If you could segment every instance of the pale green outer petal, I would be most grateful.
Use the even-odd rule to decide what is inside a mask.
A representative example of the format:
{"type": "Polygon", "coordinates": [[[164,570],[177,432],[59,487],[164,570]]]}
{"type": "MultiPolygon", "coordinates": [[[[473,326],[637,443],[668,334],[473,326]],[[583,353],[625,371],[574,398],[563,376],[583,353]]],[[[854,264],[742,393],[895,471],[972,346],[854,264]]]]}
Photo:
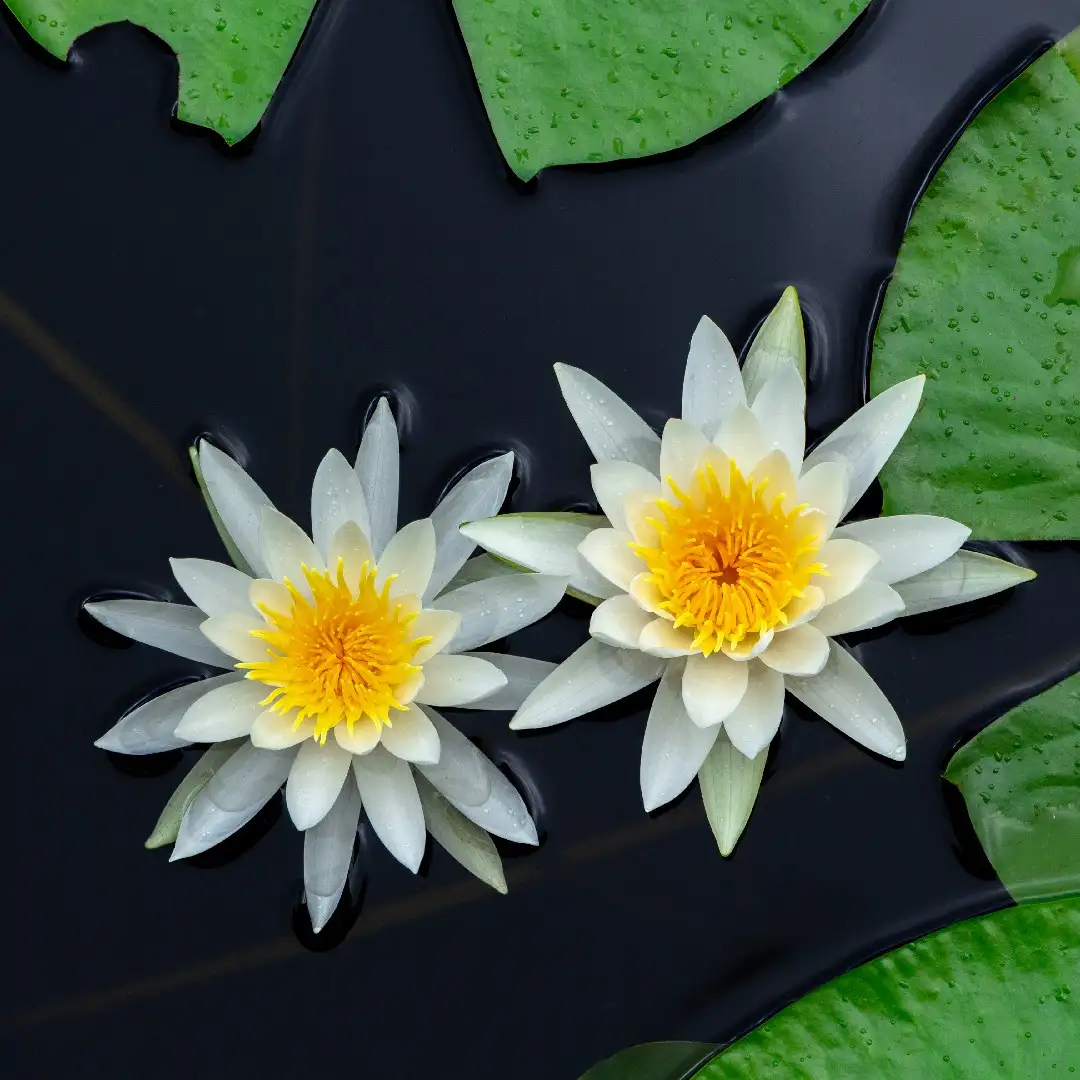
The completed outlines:
{"type": "Polygon", "coordinates": [[[154,849],[174,843],[182,821],[190,804],[216,773],[241,745],[240,739],[228,742],[214,744],[207,749],[177,787],[163,809],[153,830],[145,843],[145,848],[154,849]]]}
{"type": "Polygon", "coordinates": [[[474,652],[469,654],[483,659],[497,667],[508,680],[505,686],[479,701],[471,703],[468,708],[475,710],[498,711],[515,711],[539,684],[556,669],[556,664],[542,660],[508,654],[488,652],[474,652]]]}
{"type": "Polygon", "coordinates": [[[356,784],[348,780],[343,785],[333,806],[320,822],[304,833],[304,853],[303,857],[305,900],[313,930],[317,933],[323,929],[338,905],[348,879],[361,807],[361,800],[356,784]]]}
{"type": "MultiPolygon", "coordinates": [[[[331,544],[338,529],[348,521],[357,525],[366,537],[370,537],[371,526],[366,497],[360,480],[343,455],[335,449],[330,449],[324,457],[317,470],[312,484],[311,503],[312,540],[323,558],[329,560],[331,544]]],[[[332,573],[335,567],[329,566],[332,573]]]]}
{"type": "Polygon", "coordinates": [[[438,596],[464,564],[475,547],[475,543],[459,531],[461,525],[467,522],[494,516],[502,507],[513,475],[514,455],[508,452],[478,465],[461,478],[440,501],[431,515],[436,535],[436,553],[434,567],[425,598],[438,596]]]}
{"type": "Polygon", "coordinates": [[[746,757],[733,747],[725,731],[722,729],[698,775],[699,784],[706,813],[721,855],[727,857],[732,853],[748,821],[759,791],[768,753],[764,749],[753,759],[746,757]]]}
{"type": "Polygon", "coordinates": [[[369,512],[371,527],[369,538],[375,555],[379,557],[397,529],[399,481],[399,443],[397,426],[387,400],[383,397],[378,403],[371,419],[364,432],[355,463],[355,470],[361,482],[369,512]]]}
{"type": "Polygon", "coordinates": [[[762,388],[750,409],[758,419],[770,450],[780,450],[786,457],[796,477],[802,466],[805,443],[805,428],[806,390],[804,380],[789,361],[782,361],[762,388]]]}
{"type": "Polygon", "coordinates": [[[489,834],[483,829],[466,818],[421,775],[416,775],[416,783],[429,833],[447,852],[466,869],[501,894],[506,895],[507,889],[501,859],[489,834]]]}
{"type": "Polygon", "coordinates": [[[971,530],[962,524],[947,518],[925,515],[896,515],[849,523],[837,529],[832,536],[856,540],[872,548],[880,556],[880,561],[870,572],[870,578],[890,585],[933,568],[957,552],[970,535],[971,530]]]}
{"type": "Polygon", "coordinates": [[[446,587],[446,591],[454,590],[468,584],[500,576],[514,575],[522,572],[522,567],[484,552],[467,560],[466,562],[446,587]]]}
{"type": "Polygon", "coordinates": [[[426,831],[423,812],[410,765],[377,745],[368,755],[352,757],[352,765],[367,817],[373,829],[389,852],[408,869],[414,873],[418,871],[426,846],[426,831]]]}
{"type": "Polygon", "coordinates": [[[907,614],[912,615],[941,609],[993,595],[1035,578],[1035,572],[998,558],[977,552],[962,550],[934,568],[916,576],[897,583],[894,587],[904,601],[907,614]]]}
{"type": "Polygon", "coordinates": [[[131,639],[187,659],[221,668],[233,668],[233,660],[217,648],[202,634],[200,627],[207,617],[197,607],[162,602],[131,599],[117,599],[86,603],[83,609],[104,626],[131,639]]]}
{"type": "Polygon", "coordinates": [[[710,439],[714,437],[724,417],[737,405],[746,403],[746,397],[736,355],[729,341],[720,328],[706,316],[702,316],[692,336],[685,369],[682,392],[682,419],[697,427],[710,439]]]}
{"type": "Polygon", "coordinates": [[[851,470],[848,495],[842,517],[850,511],[870,486],[903,436],[915,415],[922,396],[925,376],[919,375],[892,386],[871,400],[825,439],[805,460],[804,472],[825,460],[838,460],[847,464],[851,470]]]}
{"type": "Polygon", "coordinates": [[[249,590],[253,578],[232,566],[204,559],[179,559],[171,558],[170,563],[175,579],[191,601],[208,616],[219,615],[237,611],[250,612],[249,590]]]}
{"type": "Polygon", "coordinates": [[[211,496],[202,471],[199,448],[191,445],[188,452],[194,475],[213,524],[233,565],[246,574],[254,574],[252,568],[239,549],[223,523],[211,496]]]}
{"type": "Polygon", "coordinates": [[[246,565],[238,564],[238,568],[255,576],[265,576],[267,571],[263,561],[259,534],[262,509],[273,504],[258,485],[237,462],[204,439],[197,445],[199,470],[211,515],[220,521],[220,530],[231,539],[246,565]]]}
{"type": "Polygon", "coordinates": [[[565,593],[568,578],[536,573],[526,573],[510,576],[501,576],[473,583],[442,594],[434,602],[439,608],[461,614],[461,624],[447,648],[447,652],[464,652],[503,638],[541,619],[556,607],[565,593]]]}
{"type": "Polygon", "coordinates": [[[554,726],[626,697],[657,680],[661,676],[668,661],[639,652],[614,648],[594,639],[581,646],[533,691],[518,710],[510,724],[512,729],[526,729],[554,726]]]}
{"type": "Polygon", "coordinates": [[[902,761],[906,756],[906,741],[901,723],[892,705],[871,677],[847,651],[831,639],[828,663],[818,675],[803,678],[785,676],[786,687],[796,698],[818,715],[857,742],[875,752],[893,760],[902,761]]]}
{"type": "Polygon", "coordinates": [[[588,373],[565,364],[555,364],[555,371],[566,404],[597,461],[624,460],[638,464],[658,475],[660,451],[660,439],[644,420],[612,391],[588,373]]]}
{"type": "Polygon", "coordinates": [[[756,335],[747,353],[742,373],[748,401],[752,404],[766,383],[782,362],[791,362],[805,384],[806,377],[806,351],[805,334],[798,294],[793,286],[788,286],[756,335]]]}

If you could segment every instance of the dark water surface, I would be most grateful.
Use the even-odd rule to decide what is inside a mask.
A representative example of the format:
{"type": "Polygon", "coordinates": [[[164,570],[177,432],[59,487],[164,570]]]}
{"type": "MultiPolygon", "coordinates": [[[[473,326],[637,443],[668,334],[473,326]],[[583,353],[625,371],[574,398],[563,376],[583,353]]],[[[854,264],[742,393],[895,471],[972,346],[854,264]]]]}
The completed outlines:
{"type": "MultiPolygon", "coordinates": [[[[642,813],[636,775],[647,700],[524,738],[496,714],[465,714],[462,727],[533,786],[544,845],[508,862],[509,898],[486,891],[439,849],[416,881],[375,842],[367,846],[364,910],[338,948],[311,951],[297,934],[302,839],[269,812],[223,857],[176,865],[141,845],[183,769],[180,754],[132,767],[91,747],[125,705],[192,667],[148,648],[105,648],[76,625],[79,600],[104,587],[168,593],[167,556],[222,556],[181,455],[190,436],[208,429],[231,440],[281,507],[306,521],[309,479],[328,445],[355,450],[361,417],[379,388],[397,389],[405,419],[402,515],[425,514],[452,472],[483,450],[510,445],[521,453],[517,508],[558,507],[587,498],[587,451],[561,404],[550,366],[557,359],[588,367],[656,421],[677,410],[687,340],[706,311],[741,344],[789,280],[802,290],[813,333],[811,426],[824,432],[860,404],[874,299],[895,258],[904,219],[925,175],[973,106],[1024,59],[1080,22],[1080,0],[884,0],[824,62],[745,120],[685,153],[621,167],[553,171],[525,190],[507,180],[447,2],[322,0],[326,8],[250,154],[230,156],[169,126],[176,67],[170,54],[132,27],[109,27],[82,40],[74,71],[48,64],[0,21],[4,225],[0,235],[0,360],[4,381],[5,595],[4,946],[0,1073],[13,1077],[357,1076],[572,1080],[593,1061],[635,1041],[666,1038],[728,1039],[831,974],[927,929],[1007,902],[938,777],[954,746],[1014,701],[1080,664],[1080,552],[1055,545],[1021,547],[1040,580],[953,622],[914,620],[863,642],[860,655],[905,719],[911,750],[903,768],[874,759],[823,723],[789,714],[752,822],[733,860],[718,857],[696,790],[652,820],[642,813]]],[[[571,605],[513,643],[516,650],[559,659],[584,637],[584,610],[571,605]]]]}

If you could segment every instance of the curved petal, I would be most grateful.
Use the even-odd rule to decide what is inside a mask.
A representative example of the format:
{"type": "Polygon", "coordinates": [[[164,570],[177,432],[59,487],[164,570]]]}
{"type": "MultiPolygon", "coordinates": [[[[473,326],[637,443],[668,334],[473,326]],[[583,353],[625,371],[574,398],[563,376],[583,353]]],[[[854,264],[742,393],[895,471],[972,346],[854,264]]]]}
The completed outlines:
{"type": "Polygon", "coordinates": [[[736,406],[724,420],[714,440],[714,445],[734,461],[741,472],[745,475],[769,452],[770,446],[758,420],[747,406],[736,406]]]}
{"type": "Polygon", "coordinates": [[[288,517],[273,508],[265,507],[262,512],[260,531],[263,558],[271,578],[281,581],[288,579],[301,591],[308,590],[302,567],[318,571],[325,569],[324,561],[311,540],[303,530],[288,517]]]}
{"type": "Polygon", "coordinates": [[[152,832],[143,845],[148,849],[152,850],[175,843],[182,821],[194,799],[226,761],[239,749],[239,742],[230,741],[213,745],[206,749],[170,796],[159,816],[152,832]]]}
{"type": "Polygon", "coordinates": [[[456,589],[466,585],[500,576],[513,575],[521,572],[521,568],[485,552],[469,558],[461,569],[448,584],[447,589],[456,589]]]}
{"type": "Polygon", "coordinates": [[[272,506],[271,501],[256,483],[236,461],[204,439],[198,443],[199,468],[210,499],[224,529],[255,574],[266,575],[267,568],[263,560],[260,539],[260,522],[263,508],[272,506]]]}
{"type": "Polygon", "coordinates": [[[463,523],[495,516],[502,507],[513,475],[514,453],[508,452],[479,464],[464,475],[438,503],[431,515],[436,537],[436,552],[433,572],[425,595],[430,598],[438,595],[462,567],[475,547],[475,542],[459,531],[463,523]]]}
{"type": "Polygon", "coordinates": [[[925,377],[919,375],[893,386],[874,398],[819,444],[806,460],[805,468],[810,469],[823,460],[840,460],[850,465],[851,475],[848,495],[841,518],[847,514],[867,490],[896,447],[915,415],[921,399],[925,377]]]}
{"type": "Polygon", "coordinates": [[[512,711],[518,708],[539,684],[555,670],[557,665],[551,662],[508,654],[484,652],[475,652],[469,654],[492,664],[500,670],[507,679],[505,686],[479,701],[469,704],[470,709],[492,711],[512,711]]]}
{"type": "Polygon", "coordinates": [[[376,834],[390,853],[413,873],[418,871],[426,846],[426,830],[424,816],[410,765],[377,746],[368,755],[352,757],[353,770],[367,816],[376,834]]]}
{"type": "Polygon", "coordinates": [[[861,631],[884,625],[901,616],[905,609],[904,601],[895,589],[881,581],[867,580],[847,596],[823,609],[810,625],[829,637],[861,631]]]}
{"type": "Polygon", "coordinates": [[[424,683],[416,695],[416,702],[443,707],[466,706],[495,692],[506,685],[506,678],[497,667],[475,656],[439,654],[423,665],[424,683]]]}
{"type": "Polygon", "coordinates": [[[720,328],[708,316],[702,316],[691,339],[684,375],[682,393],[682,418],[695,426],[710,438],[715,435],[722,421],[735,406],[747,404],[737,357],[729,341],[720,328]]]}
{"type": "Polygon", "coordinates": [[[828,641],[824,633],[813,624],[806,624],[775,635],[769,647],[760,654],[760,661],[779,673],[802,676],[812,676],[820,672],[827,662],[829,653],[828,641]]]}
{"type": "Polygon", "coordinates": [[[331,545],[337,531],[347,522],[353,522],[366,536],[370,534],[371,526],[367,502],[361,482],[355,471],[339,451],[331,448],[324,457],[318,468],[313,481],[311,496],[312,539],[317,549],[325,559],[329,560],[331,545]]]}
{"type": "Polygon", "coordinates": [[[316,934],[323,929],[338,906],[346,884],[352,860],[361,806],[361,799],[355,783],[343,783],[335,804],[319,823],[305,832],[303,861],[305,898],[312,927],[316,934]]]}
{"type": "Polygon", "coordinates": [[[251,581],[248,592],[249,606],[265,616],[266,611],[281,615],[288,615],[292,613],[294,606],[294,601],[292,595],[284,584],[275,580],[259,578],[251,581]]]}
{"type": "Polygon", "coordinates": [[[462,616],[457,611],[440,609],[423,609],[412,622],[409,627],[410,641],[419,638],[431,637],[430,642],[420,647],[411,660],[415,664],[422,664],[445,649],[461,628],[462,616]]]}
{"type": "Polygon", "coordinates": [[[314,736],[315,720],[308,719],[296,727],[294,713],[284,715],[267,709],[257,717],[250,733],[251,743],[261,749],[277,750],[288,749],[314,736]]]}
{"type": "Polygon", "coordinates": [[[906,756],[906,741],[901,723],[893,707],[872,678],[850,654],[834,641],[830,641],[830,658],[820,674],[807,678],[787,677],[786,686],[798,700],[849,737],[873,751],[893,760],[902,761],[906,756]]]}
{"type": "Polygon", "coordinates": [[[815,577],[814,581],[824,594],[826,605],[833,603],[852,592],[863,582],[878,563],[880,558],[874,550],[856,541],[847,539],[834,539],[824,543],[816,558],[825,566],[826,574],[815,577]]]}
{"type": "Polygon", "coordinates": [[[947,518],[925,515],[897,515],[850,523],[838,529],[833,536],[857,541],[876,551],[880,561],[869,573],[873,579],[889,585],[932,569],[956,553],[970,535],[971,530],[962,524],[947,518]]]}
{"type": "Polygon", "coordinates": [[[682,680],[681,691],[684,706],[689,717],[698,727],[707,728],[719,726],[740,703],[746,691],[750,664],[733,660],[719,652],[707,657],[697,654],[688,658],[682,680]]]}
{"type": "Polygon", "coordinates": [[[161,602],[129,599],[87,602],[83,609],[105,627],[131,639],[187,659],[221,668],[232,668],[233,660],[213,645],[200,630],[205,620],[203,612],[195,607],[161,602]]]}
{"type": "Polygon", "coordinates": [[[650,572],[644,571],[634,576],[630,583],[628,592],[632,599],[645,611],[670,620],[674,622],[674,617],[661,606],[667,601],[665,597],[661,592],[650,572]]]}
{"type": "Polygon", "coordinates": [[[616,529],[628,528],[625,504],[629,497],[642,494],[656,498],[660,493],[660,482],[657,477],[639,465],[625,461],[603,461],[591,466],[590,473],[593,490],[602,511],[616,529]]]}
{"type": "Polygon", "coordinates": [[[668,659],[687,656],[694,650],[694,632],[688,627],[676,628],[671,620],[665,617],[659,617],[647,622],[638,639],[638,648],[653,656],[668,659]]]}
{"type": "Polygon", "coordinates": [[[640,416],[600,381],[580,369],[564,364],[555,364],[554,369],[565,401],[585,440],[597,461],[624,460],[636,463],[656,474],[659,466],[660,439],[640,416]]]}
{"type": "Polygon", "coordinates": [[[775,635],[775,630],[769,630],[762,633],[749,633],[736,645],[731,645],[726,642],[721,645],[721,650],[724,655],[732,659],[743,662],[753,659],[761,655],[770,645],[775,635]]]}
{"type": "Polygon", "coordinates": [[[300,747],[289,773],[286,789],[286,804],[291,818],[297,829],[304,831],[318,824],[326,815],[336,801],[349,771],[352,756],[332,738],[323,743],[314,739],[307,739],[300,747]]]}
{"type": "Polygon", "coordinates": [[[399,477],[399,443],[397,426],[386,398],[381,397],[364,432],[354,466],[366,499],[371,527],[368,536],[375,554],[378,558],[397,529],[399,477]]]}
{"type": "Polygon", "coordinates": [[[783,715],[785,686],[784,676],[761,663],[754,662],[747,665],[750,670],[746,692],[738,706],[725,721],[724,728],[734,748],[747,758],[756,759],[770,744],[778,729],[783,715]]]}
{"type": "Polygon", "coordinates": [[[693,780],[716,740],[718,727],[705,728],[692,721],[685,708],[680,686],[683,680],[682,663],[671,663],[661,680],[651,707],[643,740],[640,767],[640,784],[644,808],[648,812],[668,803],[684,791],[693,780]]]}
{"type": "Polygon", "coordinates": [[[386,546],[379,560],[376,584],[380,589],[394,576],[390,593],[395,596],[410,595],[422,596],[425,592],[431,577],[435,558],[435,530],[431,518],[426,518],[409,523],[396,533],[386,546]]]}
{"type": "Polygon", "coordinates": [[[823,591],[815,585],[809,585],[803,591],[801,595],[794,598],[785,609],[786,623],[775,628],[775,633],[780,634],[810,621],[815,618],[825,605],[825,597],[823,591]]]}
{"type": "Polygon", "coordinates": [[[357,523],[349,521],[341,525],[335,533],[330,543],[327,558],[327,565],[332,575],[336,578],[339,561],[347,584],[355,593],[366,564],[369,570],[375,565],[375,556],[368,537],[357,523]]]}
{"type": "MultiPolygon", "coordinates": [[[[205,619],[200,625],[202,636],[237,661],[248,663],[265,660],[268,654],[268,647],[264,640],[253,635],[266,631],[266,622],[257,616],[235,613],[205,619]]],[[[233,667],[233,662],[230,658],[228,665],[233,667]]]]}
{"type": "Polygon", "coordinates": [[[191,742],[220,742],[249,735],[256,719],[264,710],[262,703],[270,691],[270,687],[245,679],[228,681],[212,689],[193,702],[179,721],[176,728],[177,735],[191,742]]]}
{"type": "Polygon", "coordinates": [[[381,741],[386,750],[405,761],[431,765],[438,763],[440,755],[440,743],[438,733],[427,715],[416,703],[403,712],[394,711],[391,718],[391,724],[383,728],[381,741]]]}
{"type": "Polygon", "coordinates": [[[846,463],[839,461],[822,461],[802,474],[798,482],[797,501],[810,509],[819,511],[823,516],[823,536],[828,538],[845,512],[848,497],[850,470],[846,463]]]}
{"type": "Polygon", "coordinates": [[[338,723],[332,730],[338,745],[352,754],[361,756],[370,752],[380,743],[383,731],[374,721],[367,717],[363,717],[354,722],[351,733],[346,723],[338,723]]]}
{"type": "Polygon", "coordinates": [[[767,756],[764,751],[751,760],[734,748],[725,729],[721,728],[715,743],[698,773],[698,778],[706,813],[721,855],[727,857],[732,853],[748,821],[759,791],[767,756]]]}
{"type": "Polygon", "coordinates": [[[684,492],[689,490],[698,462],[704,452],[711,444],[698,428],[684,420],[674,418],[668,420],[664,428],[661,447],[660,476],[664,491],[670,493],[673,486],[684,492]]]}
{"type": "Polygon", "coordinates": [[[175,578],[189,599],[208,616],[220,615],[232,612],[250,612],[248,593],[252,578],[231,566],[203,559],[173,559],[169,560],[175,578]]]}
{"type": "Polygon", "coordinates": [[[756,487],[763,490],[765,498],[770,501],[782,496],[782,507],[785,512],[790,512],[797,504],[797,483],[788,457],[783,451],[774,449],[764,456],[750,473],[750,479],[756,487]]]}
{"type": "Polygon", "coordinates": [[[613,648],[595,640],[589,640],[553,671],[526,699],[510,722],[511,729],[528,729],[552,726],[577,717],[623,698],[659,679],[667,661],[638,652],[613,648]]]}
{"type": "Polygon", "coordinates": [[[598,573],[621,590],[627,590],[632,579],[645,569],[645,564],[632,548],[633,541],[631,535],[620,530],[599,528],[589,533],[578,547],[579,553],[598,573]]]}
{"type": "Polygon", "coordinates": [[[495,577],[470,584],[441,595],[436,602],[442,608],[458,614],[461,625],[447,648],[452,652],[463,652],[503,638],[533,624],[553,610],[563,598],[568,581],[563,577],[534,573],[527,573],[495,577]]]}
{"type": "Polygon", "coordinates": [[[743,365],[742,376],[748,401],[753,404],[761,390],[780,364],[786,362],[793,364],[804,383],[806,378],[806,348],[804,328],[798,294],[793,286],[788,286],[752,341],[743,365]]]}
{"type": "Polygon", "coordinates": [[[907,614],[912,615],[941,609],[993,595],[1033,579],[1036,572],[1004,560],[978,552],[961,550],[938,566],[917,576],[896,583],[895,589],[904,602],[907,614]]]}
{"type": "Polygon", "coordinates": [[[801,471],[805,444],[806,387],[802,376],[791,361],[780,361],[754,400],[751,409],[758,420],[769,448],[784,453],[794,473],[801,471]]]}
{"type": "Polygon", "coordinates": [[[652,614],[643,610],[634,599],[626,595],[620,595],[604,601],[596,608],[590,620],[589,632],[594,639],[616,648],[629,649],[638,649],[641,635],[647,625],[653,621],[652,614]]]}

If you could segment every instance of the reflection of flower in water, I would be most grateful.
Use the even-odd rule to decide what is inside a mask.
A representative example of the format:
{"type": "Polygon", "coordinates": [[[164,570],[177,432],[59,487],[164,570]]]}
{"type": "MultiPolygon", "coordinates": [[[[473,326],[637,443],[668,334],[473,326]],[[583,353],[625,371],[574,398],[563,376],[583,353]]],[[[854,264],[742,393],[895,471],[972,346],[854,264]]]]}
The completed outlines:
{"type": "Polygon", "coordinates": [[[661,678],[646,728],[641,761],[641,795],[647,811],[671,801],[697,776],[722,853],[731,853],[756,797],[768,747],[780,726],[786,690],[852,738],[889,759],[904,760],[906,740],[898,716],[877,685],[834,637],[883,625],[904,614],[944,607],[1001,591],[1034,575],[1007,562],[960,549],[970,531],[958,522],[919,514],[842,523],[875,478],[913,419],[922,394],[922,376],[898,384],[868,403],[805,458],[805,345],[797,295],[789,288],[757,336],[743,370],[723,333],[706,317],[693,335],[684,377],[682,418],[668,420],[661,439],[618,397],[587,373],[560,365],[556,369],[564,397],[595,457],[592,486],[606,520],[594,519],[586,533],[543,515],[510,515],[470,524],[463,530],[494,554],[528,568],[565,570],[573,588],[600,601],[589,626],[592,638],[531,693],[511,722],[518,729],[552,726],[611,703],[661,678]]]}
{"type": "Polygon", "coordinates": [[[86,609],[101,623],[132,638],[194,660],[237,670],[168,692],[131,712],[97,743],[119,753],[144,754],[194,743],[214,743],[179,789],[151,843],[175,842],[173,859],[201,853],[237,831],[285,784],[289,816],[305,834],[304,884],[313,925],[321,930],[337,905],[346,880],[361,808],[389,852],[415,873],[430,831],[461,863],[502,892],[506,883],[489,833],[534,845],[537,830],[520,796],[497,768],[436,711],[436,707],[515,709],[554,666],[526,658],[473,651],[541,618],[557,604],[567,583],[562,577],[506,573],[485,556],[466,563],[475,545],[458,532],[461,522],[499,510],[512,475],[512,454],[484,462],[464,475],[428,517],[397,529],[398,447],[396,426],[386,401],[381,401],[363,437],[355,468],[332,449],[319,467],[312,489],[312,538],[276,509],[238,464],[205,441],[194,456],[208,502],[237,567],[196,559],[172,560],[174,575],[196,607],[136,600],[89,602],[86,609]]]}

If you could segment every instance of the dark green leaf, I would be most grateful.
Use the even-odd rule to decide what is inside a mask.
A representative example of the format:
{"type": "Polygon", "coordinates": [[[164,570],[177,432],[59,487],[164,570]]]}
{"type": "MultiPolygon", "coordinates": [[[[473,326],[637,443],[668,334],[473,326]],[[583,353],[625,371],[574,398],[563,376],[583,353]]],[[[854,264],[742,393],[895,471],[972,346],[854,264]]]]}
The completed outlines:
{"type": "Polygon", "coordinates": [[[683,1080],[694,1072],[717,1048],[710,1044],[687,1042],[660,1042],[631,1047],[598,1064],[586,1072],[579,1080],[683,1080]]]}

